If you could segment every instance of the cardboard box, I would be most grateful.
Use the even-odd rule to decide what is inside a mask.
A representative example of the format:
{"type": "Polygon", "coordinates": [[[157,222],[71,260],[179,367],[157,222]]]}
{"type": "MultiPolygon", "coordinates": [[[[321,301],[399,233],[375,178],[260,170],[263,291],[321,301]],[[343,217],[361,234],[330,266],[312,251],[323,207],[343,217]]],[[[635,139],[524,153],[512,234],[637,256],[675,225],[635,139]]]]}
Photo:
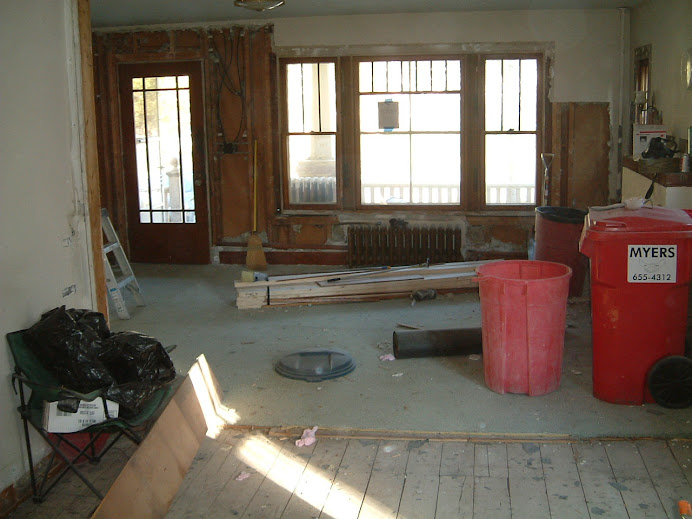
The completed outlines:
{"type": "MultiPolygon", "coordinates": [[[[103,401],[100,397],[90,402],[86,401],[80,401],[78,411],[74,413],[65,412],[58,409],[58,402],[44,402],[43,425],[48,432],[61,433],[70,433],[77,432],[97,423],[103,422],[106,418],[103,401]]],[[[111,418],[117,417],[119,412],[119,404],[106,399],[108,411],[111,418]]]]}
{"type": "Polygon", "coordinates": [[[659,137],[666,138],[666,127],[662,125],[633,125],[633,158],[637,159],[641,158],[642,153],[647,150],[650,142],[655,137],[659,137]]]}

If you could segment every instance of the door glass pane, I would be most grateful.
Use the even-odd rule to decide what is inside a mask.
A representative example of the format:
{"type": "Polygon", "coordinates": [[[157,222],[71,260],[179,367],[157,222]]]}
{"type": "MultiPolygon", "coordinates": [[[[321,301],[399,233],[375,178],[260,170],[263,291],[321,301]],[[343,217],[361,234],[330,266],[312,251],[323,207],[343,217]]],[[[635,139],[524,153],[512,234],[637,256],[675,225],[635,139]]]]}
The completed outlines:
{"type": "Polygon", "coordinates": [[[133,78],[133,103],[140,217],[140,223],[195,223],[194,209],[195,205],[192,154],[192,142],[189,76],[164,76],[159,77],[133,78]]]}

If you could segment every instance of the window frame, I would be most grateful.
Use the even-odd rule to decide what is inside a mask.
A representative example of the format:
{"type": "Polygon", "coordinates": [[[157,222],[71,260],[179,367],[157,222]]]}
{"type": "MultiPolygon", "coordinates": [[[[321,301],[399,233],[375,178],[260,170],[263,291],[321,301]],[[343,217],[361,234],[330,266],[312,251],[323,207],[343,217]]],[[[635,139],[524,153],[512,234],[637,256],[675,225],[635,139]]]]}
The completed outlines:
{"type": "Polygon", "coordinates": [[[282,207],[291,210],[297,209],[310,211],[343,209],[343,188],[341,168],[343,161],[341,149],[341,144],[343,132],[342,127],[341,105],[340,70],[341,61],[339,57],[308,57],[304,58],[281,58],[279,70],[280,108],[279,130],[281,147],[281,167],[282,207]],[[335,67],[336,132],[327,132],[291,133],[288,128],[288,119],[287,64],[314,64],[316,63],[333,63],[335,67]],[[331,135],[335,135],[335,150],[336,155],[335,166],[335,176],[336,195],[334,203],[299,203],[291,202],[290,197],[289,143],[289,136],[294,135],[331,135]]]}
{"type": "MultiPolygon", "coordinates": [[[[481,134],[479,159],[481,166],[479,170],[479,189],[480,207],[482,211],[492,212],[500,210],[511,211],[532,210],[540,205],[539,201],[543,199],[543,192],[541,164],[540,156],[543,149],[546,130],[544,87],[544,55],[536,53],[489,53],[479,55],[480,60],[478,78],[480,86],[479,91],[481,98],[478,104],[480,113],[478,122],[481,126],[479,133],[481,134]],[[536,120],[535,181],[535,199],[533,204],[490,204],[486,203],[485,138],[488,133],[496,134],[501,133],[505,134],[509,132],[487,132],[485,125],[485,84],[486,70],[485,65],[488,60],[512,60],[537,59],[536,120]]],[[[517,135],[531,132],[516,131],[517,135]]]]}
{"type": "Polygon", "coordinates": [[[463,187],[464,177],[464,154],[465,150],[463,144],[465,124],[464,120],[465,60],[463,55],[455,54],[423,54],[419,55],[388,55],[358,56],[353,58],[351,73],[353,78],[352,93],[354,100],[353,129],[353,140],[355,147],[356,155],[353,159],[353,165],[356,209],[360,211],[372,211],[397,210],[417,212],[424,211],[456,211],[463,210],[464,197],[465,191],[463,187]],[[360,90],[359,71],[360,63],[364,62],[415,61],[439,61],[442,60],[452,60],[460,62],[460,127],[459,133],[460,137],[460,175],[459,179],[460,201],[456,204],[417,204],[413,203],[403,204],[366,204],[362,202],[361,163],[360,144],[361,140],[360,121],[360,90]]]}
{"type": "Polygon", "coordinates": [[[311,214],[328,213],[338,210],[368,213],[381,212],[487,214],[526,214],[535,210],[543,196],[541,153],[546,142],[550,142],[549,136],[550,128],[546,117],[549,107],[545,92],[547,81],[546,72],[552,58],[552,47],[528,43],[524,50],[505,50],[502,44],[491,44],[479,50],[465,45],[438,53],[434,47],[424,52],[395,48],[390,52],[353,48],[347,56],[331,48],[301,49],[290,49],[290,53],[277,53],[279,88],[279,100],[281,156],[280,171],[282,191],[282,213],[297,214],[304,212],[311,214]],[[425,60],[459,60],[461,64],[461,88],[460,199],[458,204],[366,204],[361,203],[359,87],[358,64],[363,61],[394,61],[398,60],[414,61],[425,60]],[[487,204],[485,200],[485,63],[486,59],[536,59],[537,63],[535,190],[534,204],[487,204]],[[289,204],[289,182],[287,142],[286,63],[315,63],[324,61],[336,63],[336,94],[337,116],[336,145],[336,204],[289,204]]]}

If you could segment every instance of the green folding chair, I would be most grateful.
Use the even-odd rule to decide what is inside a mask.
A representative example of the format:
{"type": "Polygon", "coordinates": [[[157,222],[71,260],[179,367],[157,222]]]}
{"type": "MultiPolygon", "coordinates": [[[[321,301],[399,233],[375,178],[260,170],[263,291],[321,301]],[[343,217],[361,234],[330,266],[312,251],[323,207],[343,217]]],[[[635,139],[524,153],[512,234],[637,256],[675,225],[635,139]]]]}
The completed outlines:
{"type": "Polygon", "coordinates": [[[98,463],[101,459],[123,435],[139,446],[158,411],[169,398],[173,391],[173,384],[170,383],[158,389],[146,403],[138,415],[132,418],[109,417],[106,405],[105,388],[84,394],[61,386],[54,375],[42,365],[24,341],[24,329],[6,335],[15,364],[15,370],[12,377],[15,393],[19,392],[20,404],[18,410],[22,418],[31,478],[34,502],[42,502],[50,490],[70,471],[74,472],[99,499],[103,499],[103,495],[87,478],[75,463],[83,456],[91,463],[98,463]],[[79,434],[88,434],[89,441],[83,446],[77,444],[73,433],[57,433],[47,431],[44,427],[44,402],[58,402],[66,400],[82,400],[91,402],[100,397],[106,410],[106,420],[81,430],[79,434]],[[29,430],[30,424],[50,446],[53,451],[39,478],[35,473],[29,430]],[[60,459],[66,464],[57,475],[49,478],[51,470],[60,459]],[[109,435],[104,447],[97,452],[96,446],[98,441],[105,433],[109,435]],[[27,398],[26,387],[32,390],[27,398]]]}

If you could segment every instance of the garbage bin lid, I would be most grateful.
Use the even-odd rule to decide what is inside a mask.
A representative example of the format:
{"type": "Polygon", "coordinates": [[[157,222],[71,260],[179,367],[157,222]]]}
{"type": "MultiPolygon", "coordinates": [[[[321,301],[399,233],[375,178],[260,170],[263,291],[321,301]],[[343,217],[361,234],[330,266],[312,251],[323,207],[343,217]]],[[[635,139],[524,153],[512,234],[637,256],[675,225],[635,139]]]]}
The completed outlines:
{"type": "Polygon", "coordinates": [[[313,382],[318,382],[343,376],[355,370],[355,363],[348,353],[337,350],[306,350],[289,354],[278,361],[275,366],[277,373],[289,378],[313,382]]]}
{"type": "Polygon", "coordinates": [[[575,224],[583,224],[587,211],[575,208],[566,207],[544,206],[540,206],[535,209],[536,213],[548,220],[560,223],[575,224]]]}
{"type": "Polygon", "coordinates": [[[639,209],[632,210],[624,208],[620,208],[605,210],[590,210],[585,223],[585,231],[604,232],[660,232],[681,231],[692,232],[692,218],[686,210],[658,207],[644,207],[639,209]]]}

